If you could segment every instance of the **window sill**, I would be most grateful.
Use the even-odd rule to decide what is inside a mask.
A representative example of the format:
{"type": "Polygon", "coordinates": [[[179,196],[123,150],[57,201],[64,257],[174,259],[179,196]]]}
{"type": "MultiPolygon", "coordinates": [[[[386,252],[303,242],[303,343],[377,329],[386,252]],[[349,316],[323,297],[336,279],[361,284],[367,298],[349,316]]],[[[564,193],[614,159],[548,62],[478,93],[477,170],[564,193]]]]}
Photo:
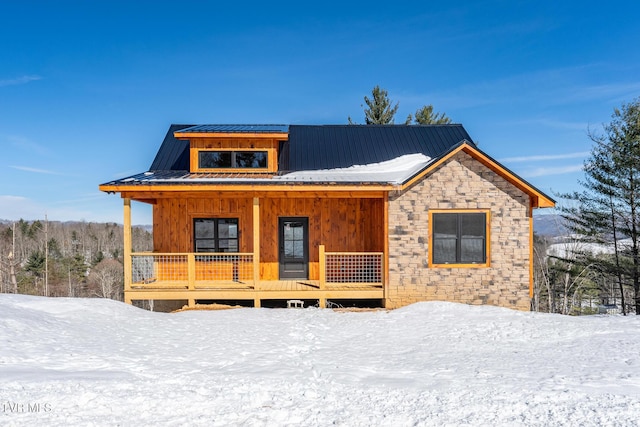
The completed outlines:
{"type": "Polygon", "coordinates": [[[487,268],[491,267],[490,263],[486,262],[488,263],[468,264],[460,264],[456,263],[444,264],[429,264],[429,268],[487,268]]]}

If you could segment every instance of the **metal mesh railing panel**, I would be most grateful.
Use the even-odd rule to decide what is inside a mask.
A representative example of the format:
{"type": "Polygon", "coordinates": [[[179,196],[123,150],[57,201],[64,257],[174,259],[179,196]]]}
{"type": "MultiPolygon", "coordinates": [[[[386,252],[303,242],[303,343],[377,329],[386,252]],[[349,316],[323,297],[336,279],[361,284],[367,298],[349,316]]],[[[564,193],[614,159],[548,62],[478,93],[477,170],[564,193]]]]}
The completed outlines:
{"type": "Polygon", "coordinates": [[[382,283],[382,254],[336,254],[326,253],[326,283],[382,283]]]}
{"type": "Polygon", "coordinates": [[[195,255],[196,262],[195,281],[228,281],[241,282],[253,280],[253,256],[249,254],[209,254],[205,255],[195,255]]]}
{"type": "Polygon", "coordinates": [[[132,283],[152,283],[156,281],[184,281],[188,280],[188,262],[187,255],[134,255],[132,258],[132,283]]]}

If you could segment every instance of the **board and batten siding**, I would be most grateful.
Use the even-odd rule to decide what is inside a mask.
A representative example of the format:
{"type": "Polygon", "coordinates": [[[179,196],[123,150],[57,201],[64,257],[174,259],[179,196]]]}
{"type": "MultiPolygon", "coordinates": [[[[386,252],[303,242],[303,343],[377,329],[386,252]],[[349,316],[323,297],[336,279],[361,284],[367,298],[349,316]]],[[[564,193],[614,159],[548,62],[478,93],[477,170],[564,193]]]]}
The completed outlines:
{"type": "Polygon", "coordinates": [[[422,180],[400,194],[389,196],[389,218],[388,222],[389,244],[389,280],[386,297],[386,307],[393,308],[404,306],[415,302],[435,300],[474,304],[487,304],[522,310],[530,310],[529,286],[530,282],[530,197],[490,169],[463,152],[459,152],[422,180]],[[470,268],[460,267],[430,267],[429,262],[429,209],[487,209],[490,213],[490,266],[470,268]]]}
{"type": "MultiPolygon", "coordinates": [[[[260,280],[278,280],[278,217],[309,217],[309,280],[319,280],[319,245],[325,245],[326,252],[382,252],[384,248],[384,230],[382,226],[384,219],[384,201],[380,198],[347,198],[298,197],[292,196],[284,198],[260,198],[260,280]]],[[[154,230],[154,251],[165,253],[180,253],[193,252],[193,218],[239,218],[239,252],[253,252],[253,199],[220,195],[213,197],[191,197],[159,198],[153,208],[154,230]]]]}

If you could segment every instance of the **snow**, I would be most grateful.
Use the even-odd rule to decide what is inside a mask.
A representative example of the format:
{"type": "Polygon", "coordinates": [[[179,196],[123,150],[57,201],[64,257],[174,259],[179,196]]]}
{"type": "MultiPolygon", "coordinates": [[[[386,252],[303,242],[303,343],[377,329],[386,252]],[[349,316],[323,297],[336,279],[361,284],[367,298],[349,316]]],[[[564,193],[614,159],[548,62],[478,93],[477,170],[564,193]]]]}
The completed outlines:
{"type": "Polygon", "coordinates": [[[194,426],[340,425],[357,426],[469,425],[638,425],[640,412],[640,318],[616,316],[571,317],[438,302],[420,303],[392,311],[348,312],[314,309],[241,309],[222,311],[193,311],[170,314],[148,312],[115,301],[95,299],[60,299],[0,294],[0,425],[23,426],[189,425],[194,426]]]}
{"type": "MultiPolygon", "coordinates": [[[[222,178],[199,177],[188,174],[184,176],[172,178],[145,178],[144,182],[185,182],[186,178],[190,183],[200,182],[207,183],[223,181],[228,182],[244,182],[248,180],[255,183],[294,182],[310,182],[325,183],[329,182],[354,183],[381,183],[397,185],[401,184],[417,174],[431,162],[431,158],[421,153],[415,153],[401,156],[387,161],[363,165],[356,165],[344,168],[299,171],[263,178],[257,177],[247,178],[246,176],[238,177],[231,176],[222,178]]],[[[122,180],[122,182],[137,181],[134,177],[122,180]]],[[[153,172],[146,172],[144,176],[153,176],[153,172]]]]}
{"type": "MultiPolygon", "coordinates": [[[[571,259],[575,258],[577,254],[584,253],[589,253],[593,255],[605,255],[615,253],[615,247],[613,243],[602,244],[589,242],[580,241],[579,238],[572,237],[573,241],[559,243],[555,243],[549,246],[547,250],[548,255],[571,259]]],[[[618,241],[618,250],[624,250],[632,247],[632,239],[622,239],[618,241]]]]}
{"type": "Polygon", "coordinates": [[[339,168],[322,170],[302,171],[294,172],[273,178],[286,181],[351,182],[382,182],[396,184],[401,184],[416,174],[426,166],[431,160],[429,157],[421,153],[404,155],[384,162],[363,165],[356,165],[345,168],[339,168]]]}

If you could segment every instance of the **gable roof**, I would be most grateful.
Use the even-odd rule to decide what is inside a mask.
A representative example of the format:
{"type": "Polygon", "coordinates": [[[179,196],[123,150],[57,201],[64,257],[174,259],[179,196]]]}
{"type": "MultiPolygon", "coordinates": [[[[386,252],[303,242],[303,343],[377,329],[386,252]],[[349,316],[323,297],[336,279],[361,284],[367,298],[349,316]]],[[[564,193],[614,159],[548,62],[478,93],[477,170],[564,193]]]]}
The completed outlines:
{"type": "Polygon", "coordinates": [[[460,152],[466,153],[531,197],[532,206],[543,208],[555,206],[555,200],[550,197],[522,178],[517,175],[493,158],[475,146],[463,142],[452,147],[444,154],[427,165],[402,184],[402,190],[404,190],[434,171],[441,165],[460,152]]]}
{"type": "Polygon", "coordinates": [[[160,185],[177,190],[181,186],[190,185],[192,189],[206,190],[208,185],[255,188],[278,187],[294,184],[298,186],[330,185],[336,189],[355,185],[373,190],[403,190],[430,173],[458,152],[464,151],[532,197],[533,207],[548,207],[556,205],[554,200],[512,172],[482,151],[475,145],[462,125],[213,125],[174,125],[170,127],[148,172],[144,172],[130,177],[106,183],[99,187],[104,191],[124,191],[124,188],[142,190],[160,185]],[[189,140],[175,138],[204,133],[273,133],[277,137],[288,129],[288,139],[281,141],[279,149],[279,171],[275,173],[189,173],[189,140]],[[406,170],[398,167],[398,159],[412,157],[411,164],[405,162],[406,170]]]}

